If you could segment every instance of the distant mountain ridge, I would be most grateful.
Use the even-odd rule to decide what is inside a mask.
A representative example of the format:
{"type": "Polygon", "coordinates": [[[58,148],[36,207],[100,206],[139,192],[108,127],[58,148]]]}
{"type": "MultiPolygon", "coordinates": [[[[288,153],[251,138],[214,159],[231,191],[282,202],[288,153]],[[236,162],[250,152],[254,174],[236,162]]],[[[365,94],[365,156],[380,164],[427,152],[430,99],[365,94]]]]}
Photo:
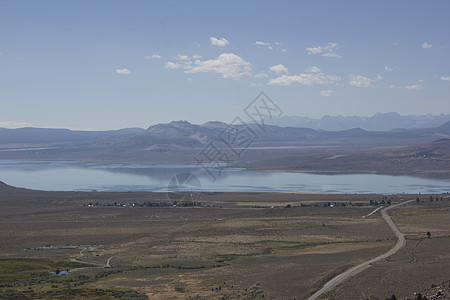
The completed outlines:
{"type": "MultiPolygon", "coordinates": [[[[381,131],[371,131],[359,128],[329,131],[306,128],[250,124],[233,127],[221,122],[213,121],[200,125],[192,124],[186,121],[174,121],[169,123],[152,125],[146,129],[127,129],[115,131],[73,131],[65,129],[42,129],[38,128],[0,129],[0,160],[64,160],[103,163],[213,163],[215,157],[227,156],[226,162],[235,166],[253,169],[276,170],[286,170],[298,172],[335,173],[350,173],[417,174],[450,178],[450,121],[435,127],[381,131]],[[244,136],[236,136],[237,132],[244,133],[244,136]]],[[[0,184],[0,190],[5,187],[0,184]]]]}
{"type": "Polygon", "coordinates": [[[102,131],[78,131],[66,129],[40,128],[27,127],[22,128],[12,129],[4,128],[0,128],[0,144],[38,144],[57,143],[72,142],[91,141],[105,138],[116,135],[137,133],[143,131],[143,129],[137,128],[128,128],[116,130],[102,131]]]}
{"type": "Polygon", "coordinates": [[[265,124],[286,127],[299,127],[310,128],[318,130],[337,131],[355,128],[359,128],[371,131],[385,131],[397,129],[411,129],[437,127],[449,121],[450,121],[450,114],[430,115],[408,115],[404,116],[394,112],[390,112],[388,113],[378,113],[370,117],[358,116],[334,116],[326,115],[319,119],[315,119],[307,117],[297,116],[286,116],[275,118],[265,120],[265,124]]]}
{"type": "Polygon", "coordinates": [[[73,131],[65,129],[42,129],[36,128],[0,129],[0,159],[67,160],[136,162],[155,162],[192,161],[197,154],[210,145],[228,153],[235,160],[258,159],[284,153],[291,153],[309,151],[328,151],[383,148],[388,147],[407,146],[428,143],[441,139],[450,139],[450,121],[437,127],[413,129],[403,129],[384,131],[370,131],[359,128],[354,128],[337,131],[318,130],[309,128],[285,127],[266,125],[261,127],[255,124],[241,125],[231,131],[225,123],[213,121],[200,125],[192,124],[186,121],[174,121],[169,123],[152,125],[146,129],[133,128],[114,131],[73,131]],[[234,130],[246,133],[245,137],[233,137],[234,130]],[[239,155],[245,151],[244,157],[239,155]]]}

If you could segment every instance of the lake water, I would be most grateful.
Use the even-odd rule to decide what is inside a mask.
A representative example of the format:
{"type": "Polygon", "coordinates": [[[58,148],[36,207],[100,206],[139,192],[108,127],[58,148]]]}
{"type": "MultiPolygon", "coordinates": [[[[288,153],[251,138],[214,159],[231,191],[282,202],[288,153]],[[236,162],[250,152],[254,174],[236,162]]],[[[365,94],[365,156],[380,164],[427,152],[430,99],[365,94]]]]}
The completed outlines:
{"type": "MultiPolygon", "coordinates": [[[[52,162],[36,161],[0,161],[0,180],[10,185],[33,189],[67,191],[147,191],[164,192],[168,190],[169,183],[176,174],[193,174],[199,179],[191,185],[204,191],[258,191],[348,193],[379,193],[383,194],[398,193],[443,193],[450,192],[450,180],[431,179],[403,176],[396,176],[365,174],[349,175],[319,175],[299,173],[277,172],[256,172],[230,168],[212,172],[217,179],[214,180],[200,168],[195,165],[183,164],[111,164],[107,165],[80,163],[65,161],[52,162]]],[[[177,176],[177,181],[183,181],[181,176],[177,176]]]]}

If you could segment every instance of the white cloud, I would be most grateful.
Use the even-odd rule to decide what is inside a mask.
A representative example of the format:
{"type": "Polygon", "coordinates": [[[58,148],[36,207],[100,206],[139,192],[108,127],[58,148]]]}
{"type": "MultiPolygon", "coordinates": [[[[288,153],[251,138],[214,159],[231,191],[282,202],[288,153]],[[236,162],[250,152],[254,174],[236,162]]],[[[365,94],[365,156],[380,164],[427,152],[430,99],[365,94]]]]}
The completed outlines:
{"type": "Polygon", "coordinates": [[[328,45],[323,48],[324,50],[322,56],[329,57],[340,57],[336,52],[335,54],[335,50],[337,50],[337,48],[338,44],[336,43],[329,42],[328,45]]]}
{"type": "Polygon", "coordinates": [[[127,75],[131,74],[131,71],[129,69],[125,68],[121,69],[116,69],[116,73],[118,74],[122,74],[127,75]]]}
{"type": "Polygon", "coordinates": [[[253,77],[258,78],[267,78],[268,76],[268,74],[264,72],[261,72],[257,74],[253,77]]]}
{"type": "Polygon", "coordinates": [[[245,75],[250,75],[251,68],[251,64],[240,57],[232,53],[222,53],[218,58],[203,61],[197,60],[192,63],[192,65],[186,65],[184,66],[186,74],[187,73],[210,72],[220,74],[224,78],[239,78],[245,75]]]}
{"type": "Polygon", "coordinates": [[[397,71],[400,69],[396,66],[385,66],[384,69],[384,71],[388,72],[392,72],[397,71]]]}
{"type": "Polygon", "coordinates": [[[229,42],[228,40],[224,38],[218,39],[214,37],[210,37],[211,44],[214,46],[223,47],[230,43],[229,42]]]}
{"type": "Polygon", "coordinates": [[[269,69],[270,71],[275,73],[276,75],[287,74],[288,74],[288,69],[284,65],[280,64],[272,66],[269,69]]]}
{"type": "Polygon", "coordinates": [[[11,129],[18,128],[29,127],[33,126],[30,123],[26,122],[7,121],[6,121],[0,121],[0,127],[3,128],[7,128],[11,129]]]}
{"type": "Polygon", "coordinates": [[[297,84],[304,85],[321,84],[325,84],[334,83],[340,79],[340,77],[333,75],[328,75],[322,72],[319,68],[314,66],[315,67],[308,68],[305,72],[298,75],[283,75],[279,77],[270,80],[269,83],[271,85],[290,85],[297,84]]]}
{"type": "Polygon", "coordinates": [[[450,76],[445,77],[447,76],[443,76],[442,75],[441,80],[446,81],[450,81],[450,76]]]}
{"type": "Polygon", "coordinates": [[[329,42],[327,45],[323,46],[310,47],[306,48],[308,55],[313,55],[320,54],[325,57],[333,57],[337,58],[340,57],[335,51],[337,50],[338,46],[338,44],[337,43],[329,42]]]}
{"type": "Polygon", "coordinates": [[[178,63],[175,63],[170,61],[166,63],[165,66],[166,69],[178,69],[182,67],[182,65],[178,63]]]}
{"type": "Polygon", "coordinates": [[[320,95],[326,97],[330,96],[333,92],[332,90],[322,90],[321,92],[320,90],[320,95]]]}
{"type": "Polygon", "coordinates": [[[277,41],[272,43],[268,42],[257,41],[253,44],[259,47],[264,47],[268,49],[269,50],[273,50],[280,51],[284,53],[286,52],[286,49],[282,48],[283,46],[283,44],[282,43],[277,41]]]}
{"type": "Polygon", "coordinates": [[[218,58],[207,60],[200,60],[201,56],[195,55],[191,58],[185,55],[178,55],[175,62],[168,61],[165,65],[165,69],[182,69],[186,73],[191,73],[210,72],[220,74],[224,78],[239,78],[245,75],[250,75],[251,68],[251,64],[240,57],[232,53],[222,53],[218,58]]]}
{"type": "Polygon", "coordinates": [[[391,89],[396,88],[396,86],[392,84],[387,87],[391,89]]]}
{"type": "Polygon", "coordinates": [[[412,90],[424,89],[422,88],[425,86],[421,85],[405,85],[405,87],[404,85],[405,89],[412,90]]]}
{"type": "Polygon", "coordinates": [[[179,55],[175,58],[178,60],[187,60],[185,61],[189,60],[189,57],[186,55],[179,55]]]}
{"type": "Polygon", "coordinates": [[[419,79],[418,81],[417,79],[417,82],[422,83],[425,81],[423,79],[419,79]]]}
{"type": "Polygon", "coordinates": [[[425,49],[432,48],[433,46],[433,45],[426,42],[422,44],[422,48],[425,49]]]}
{"type": "Polygon", "coordinates": [[[191,57],[194,59],[198,59],[202,58],[202,56],[197,54],[196,54],[191,57]]]}
{"type": "Polygon", "coordinates": [[[162,58],[162,56],[158,54],[154,54],[152,55],[146,56],[143,58],[147,60],[150,59],[158,59],[162,58]]]}
{"type": "Polygon", "coordinates": [[[323,50],[321,46],[316,46],[318,47],[310,47],[305,49],[308,51],[308,55],[313,55],[322,53],[323,50]]]}
{"type": "Polygon", "coordinates": [[[320,73],[321,71],[317,66],[314,66],[310,67],[308,69],[304,70],[309,73],[320,73]]]}
{"type": "Polygon", "coordinates": [[[360,87],[374,87],[373,83],[374,83],[384,78],[380,75],[376,75],[378,76],[374,79],[369,78],[358,74],[352,74],[348,77],[350,77],[349,82],[351,86],[360,87]]]}

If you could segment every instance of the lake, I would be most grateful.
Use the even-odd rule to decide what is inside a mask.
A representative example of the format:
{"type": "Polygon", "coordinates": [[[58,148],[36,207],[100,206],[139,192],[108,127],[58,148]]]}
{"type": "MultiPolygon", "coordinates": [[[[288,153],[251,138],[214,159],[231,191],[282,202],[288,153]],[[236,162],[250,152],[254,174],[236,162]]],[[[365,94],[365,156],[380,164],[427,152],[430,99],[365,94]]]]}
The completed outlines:
{"type": "Polygon", "coordinates": [[[378,193],[382,194],[401,193],[443,193],[450,192],[450,180],[435,179],[401,176],[376,175],[372,174],[340,175],[322,175],[282,172],[259,172],[233,168],[213,171],[214,180],[200,168],[194,164],[102,164],[82,163],[66,161],[0,161],[0,180],[10,185],[32,189],[67,191],[144,191],[165,192],[173,189],[172,184],[169,188],[169,182],[180,183],[182,189],[191,187],[205,191],[261,191],[284,192],[326,193],[378,193]],[[193,174],[194,181],[187,181],[184,175],[176,174],[193,174]],[[181,185],[182,181],[186,180],[186,185],[181,185]]]}

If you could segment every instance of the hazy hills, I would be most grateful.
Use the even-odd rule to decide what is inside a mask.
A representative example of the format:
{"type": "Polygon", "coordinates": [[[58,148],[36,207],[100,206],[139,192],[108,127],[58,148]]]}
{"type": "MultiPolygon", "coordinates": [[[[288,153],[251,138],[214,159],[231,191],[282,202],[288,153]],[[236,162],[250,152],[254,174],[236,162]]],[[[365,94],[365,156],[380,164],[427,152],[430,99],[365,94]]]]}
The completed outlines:
{"type": "Polygon", "coordinates": [[[438,127],[446,122],[450,121],[450,114],[430,115],[411,115],[403,116],[394,112],[388,113],[378,113],[370,117],[358,116],[324,116],[320,119],[313,119],[308,117],[294,116],[285,116],[265,121],[267,124],[285,127],[304,127],[308,128],[335,131],[357,128],[373,131],[384,131],[402,128],[404,129],[438,127]]]}
{"type": "Polygon", "coordinates": [[[247,138],[252,139],[251,143],[233,143],[227,140],[228,135],[227,124],[218,122],[211,122],[201,125],[197,125],[184,121],[175,121],[170,123],[151,126],[146,130],[128,134],[112,135],[104,139],[93,141],[87,141],[79,146],[86,147],[102,148],[117,151],[143,150],[150,151],[157,149],[188,149],[202,148],[212,142],[217,147],[226,148],[230,146],[250,148],[319,145],[331,145],[343,147],[384,147],[416,144],[430,142],[440,139],[450,137],[450,122],[435,128],[408,129],[385,131],[369,131],[357,128],[339,131],[332,131],[316,130],[308,128],[282,127],[267,125],[260,127],[256,125],[240,125],[234,128],[247,138]]]}
{"type": "Polygon", "coordinates": [[[27,128],[10,129],[0,128],[0,144],[39,144],[54,143],[75,142],[90,141],[106,138],[114,135],[129,134],[136,133],[144,130],[143,129],[137,128],[129,128],[117,130],[103,131],[75,131],[67,129],[57,129],[41,128],[25,127],[27,128]]]}
{"type": "Polygon", "coordinates": [[[243,136],[235,137],[226,123],[213,121],[200,125],[192,124],[186,121],[174,121],[169,123],[153,125],[146,129],[133,128],[111,131],[73,131],[65,129],[48,129],[32,128],[10,129],[0,128],[0,159],[51,160],[61,160],[107,162],[135,162],[152,163],[175,162],[195,162],[206,148],[212,146],[227,155],[231,164],[237,165],[253,169],[271,169],[296,171],[301,172],[356,173],[375,172],[397,174],[407,173],[450,176],[450,121],[435,127],[402,129],[383,131],[371,131],[359,128],[334,131],[295,127],[283,127],[271,125],[239,125],[233,128],[243,136]]]}
{"type": "Polygon", "coordinates": [[[74,131],[63,129],[46,129],[32,128],[10,129],[0,129],[0,159],[63,159],[80,160],[161,161],[193,161],[193,154],[199,152],[212,142],[215,147],[227,152],[233,157],[233,161],[246,161],[292,153],[310,151],[335,151],[341,149],[351,150],[380,148],[421,144],[435,141],[439,139],[450,138],[450,121],[440,126],[431,128],[409,129],[404,129],[385,131],[370,131],[358,128],[336,131],[315,130],[310,128],[282,127],[270,125],[259,127],[255,125],[240,125],[234,128],[245,135],[243,136],[251,142],[234,143],[227,138],[233,138],[227,130],[228,125],[220,122],[209,122],[202,125],[197,125],[184,121],[174,121],[170,123],[153,125],[145,130],[136,128],[126,129],[115,131],[74,131]],[[238,149],[239,155],[233,155],[231,148],[238,149]]]}
{"type": "MultiPolygon", "coordinates": [[[[342,137],[371,136],[380,134],[368,133],[368,131],[389,131],[406,132],[410,129],[437,128],[450,121],[450,115],[446,114],[436,115],[402,116],[397,113],[378,113],[370,117],[348,116],[325,116],[320,119],[296,116],[286,116],[264,121],[265,127],[262,135],[260,128],[254,125],[250,126],[258,135],[261,139],[270,141],[294,139],[303,137],[307,138],[322,137],[342,137]],[[329,135],[324,131],[333,131],[329,135]],[[282,130],[278,127],[287,127],[282,130]]],[[[206,138],[212,141],[228,125],[222,122],[211,121],[201,125],[197,125],[184,121],[175,121],[170,123],[153,125],[146,129],[138,128],[127,128],[118,130],[100,131],[77,131],[65,129],[27,128],[10,129],[0,128],[0,145],[11,144],[34,144],[91,142],[103,140],[110,138],[109,143],[121,142],[120,136],[126,136],[135,143],[154,144],[173,144],[174,140],[178,144],[190,145],[203,144],[206,138]],[[148,140],[143,142],[138,139],[148,140]]]]}

